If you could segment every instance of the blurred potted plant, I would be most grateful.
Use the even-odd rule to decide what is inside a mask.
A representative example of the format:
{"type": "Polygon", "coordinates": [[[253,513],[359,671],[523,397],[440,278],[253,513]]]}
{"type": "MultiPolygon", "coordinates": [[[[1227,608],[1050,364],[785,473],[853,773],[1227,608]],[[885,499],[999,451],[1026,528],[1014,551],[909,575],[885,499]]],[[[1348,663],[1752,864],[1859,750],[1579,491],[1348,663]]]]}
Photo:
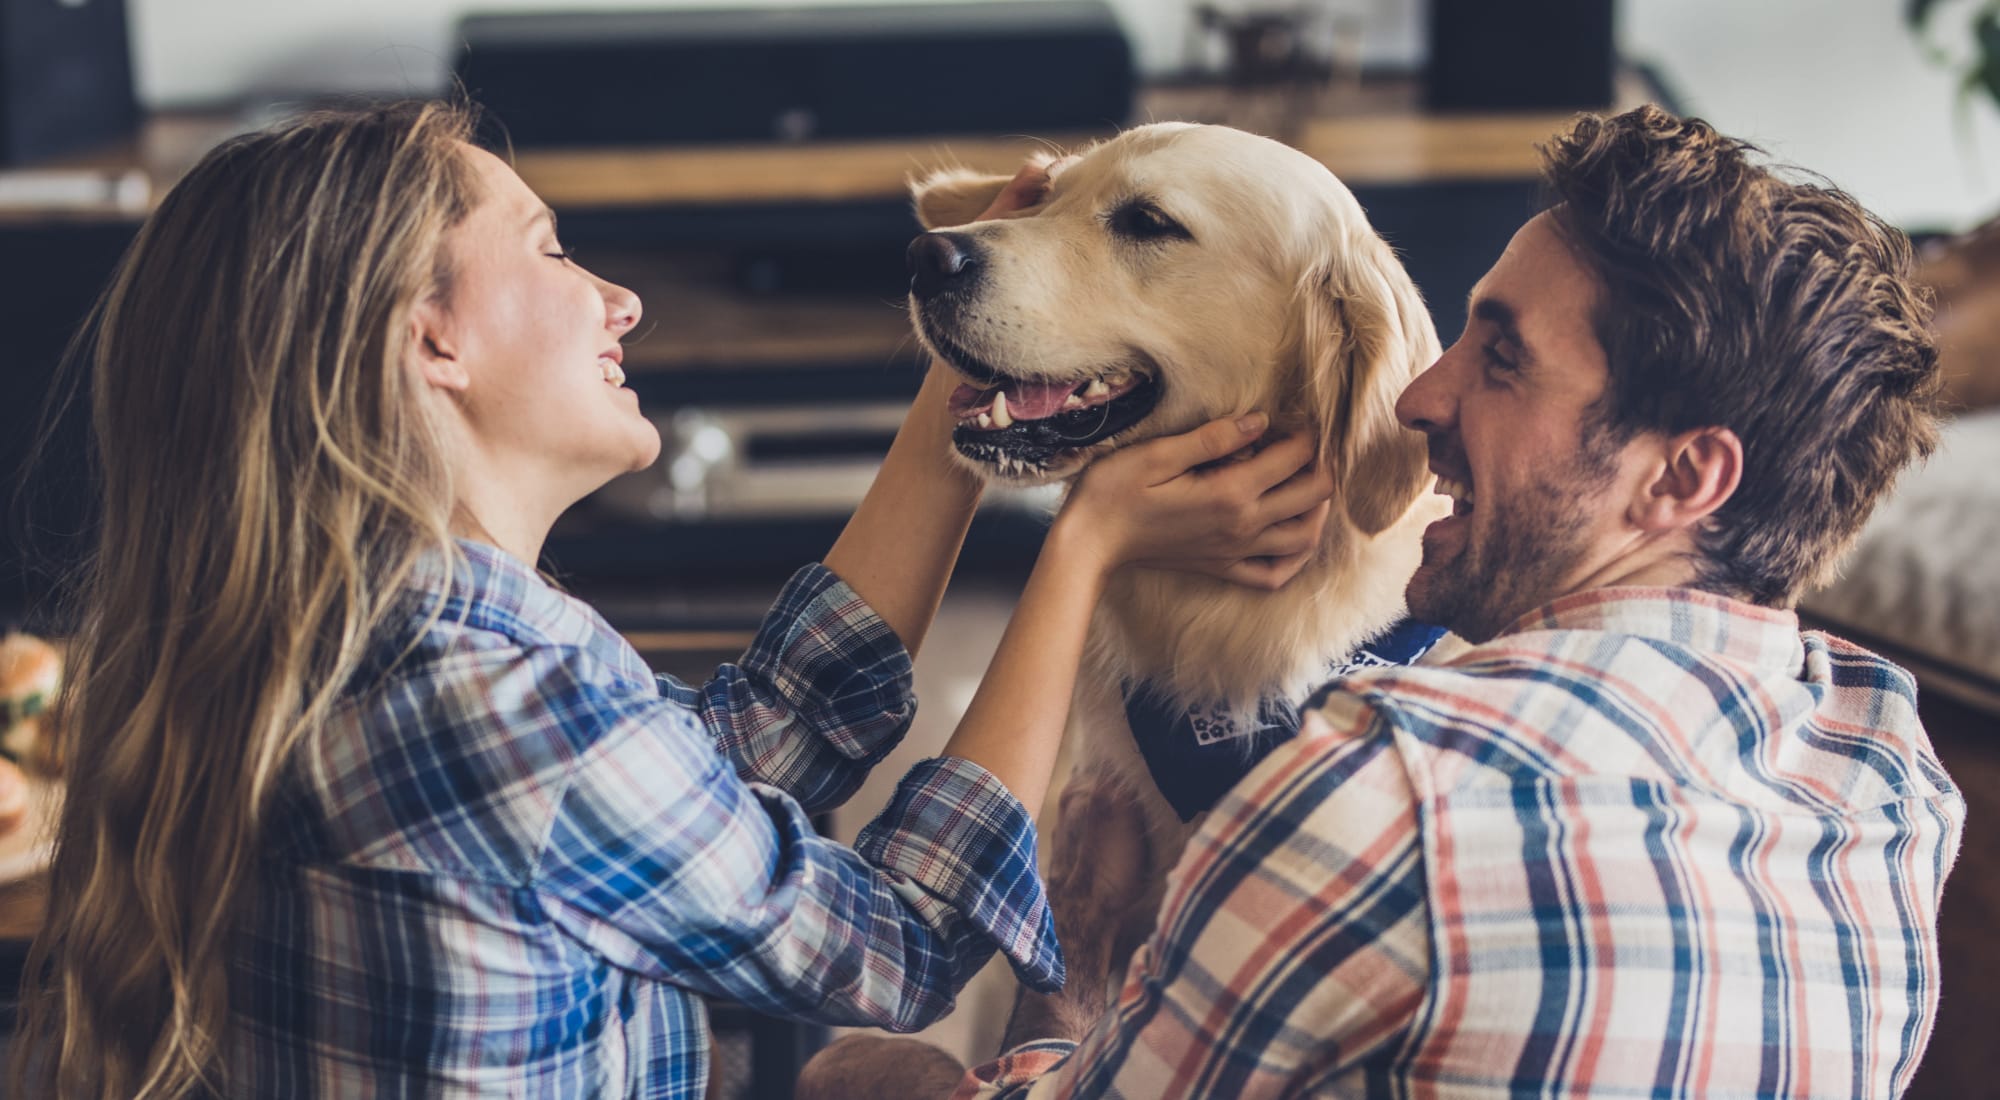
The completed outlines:
{"type": "Polygon", "coordinates": [[[1961,115],[1973,97],[1984,93],[2000,105],[2000,0],[1905,0],[1905,20],[1919,45],[1934,63],[1956,72],[1959,78],[1959,107],[1961,115]],[[1941,20],[1938,13],[1945,8],[1962,9],[1969,15],[1970,51],[1965,53],[1952,39],[1940,35],[1935,28],[1941,20]]]}
{"type": "MultiPolygon", "coordinates": [[[[2000,216],[1960,236],[1933,243],[1922,255],[1918,276],[1935,290],[1939,299],[1937,325],[1943,349],[1943,365],[1949,399],[1963,409],[2000,405],[2000,216]]],[[[1905,19],[1918,44],[1935,62],[1958,75],[1957,108],[1961,127],[1968,129],[1970,102],[1983,96],[2000,106],[2000,0],[1905,0],[1905,19]],[[1968,17],[1969,49],[1959,37],[1941,32],[1946,8],[1968,17]]]]}

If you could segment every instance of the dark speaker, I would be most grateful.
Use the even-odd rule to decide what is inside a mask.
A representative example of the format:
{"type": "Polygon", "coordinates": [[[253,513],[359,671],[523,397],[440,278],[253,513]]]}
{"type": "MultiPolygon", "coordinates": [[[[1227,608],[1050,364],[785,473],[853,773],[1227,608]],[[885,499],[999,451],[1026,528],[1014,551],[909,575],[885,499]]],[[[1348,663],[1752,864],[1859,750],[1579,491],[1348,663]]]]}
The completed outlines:
{"type": "Polygon", "coordinates": [[[19,164],[110,143],[133,132],[137,119],[124,0],[0,0],[0,164],[19,164]]]}
{"type": "Polygon", "coordinates": [[[466,88],[522,146],[730,142],[978,133],[1041,133],[1114,128],[1129,119],[1135,83],[1130,46],[1104,0],[1001,0],[983,3],[849,7],[474,15],[462,21],[458,75],[466,88]]]}
{"type": "Polygon", "coordinates": [[[1614,49],[1612,0],[1432,0],[1426,87],[1426,106],[1443,111],[1596,109],[1608,106],[1613,100],[1614,49]]]}

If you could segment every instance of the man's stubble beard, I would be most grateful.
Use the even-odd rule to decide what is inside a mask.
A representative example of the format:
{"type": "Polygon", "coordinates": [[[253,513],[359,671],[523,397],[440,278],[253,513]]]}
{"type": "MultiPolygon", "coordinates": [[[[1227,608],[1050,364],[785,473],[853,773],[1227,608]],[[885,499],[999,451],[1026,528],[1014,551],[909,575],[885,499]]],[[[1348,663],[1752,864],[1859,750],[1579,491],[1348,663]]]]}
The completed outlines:
{"type": "Polygon", "coordinates": [[[1491,533],[1483,542],[1470,530],[1456,559],[1436,564],[1426,557],[1428,584],[1414,578],[1407,592],[1410,616],[1420,621],[1445,627],[1474,645],[1489,641],[1526,613],[1559,597],[1563,583],[1590,549],[1582,534],[1590,519],[1583,502],[1610,482],[1621,442],[1600,424],[1589,424],[1573,464],[1559,478],[1540,481],[1510,507],[1494,515],[1491,533]]]}

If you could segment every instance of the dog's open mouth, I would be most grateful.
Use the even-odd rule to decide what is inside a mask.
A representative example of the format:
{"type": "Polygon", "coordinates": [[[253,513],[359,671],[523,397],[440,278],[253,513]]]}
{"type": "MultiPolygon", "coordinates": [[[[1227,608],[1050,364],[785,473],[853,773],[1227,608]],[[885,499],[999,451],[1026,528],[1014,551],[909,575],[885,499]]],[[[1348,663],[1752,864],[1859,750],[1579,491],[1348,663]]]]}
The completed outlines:
{"type": "Polygon", "coordinates": [[[1089,379],[1058,382],[1001,378],[994,385],[962,385],[950,396],[950,409],[957,421],[952,442],[966,458],[993,464],[1004,474],[1029,475],[1049,470],[1064,453],[1088,447],[1112,437],[1142,420],[1158,402],[1159,388],[1156,378],[1141,367],[1117,366],[1089,379]]]}
{"type": "Polygon", "coordinates": [[[1146,418],[1161,397],[1157,367],[1138,352],[1130,362],[1107,367],[1091,377],[1056,382],[1015,378],[996,369],[929,331],[925,333],[969,383],[958,387],[948,402],[957,423],[953,437],[954,447],[967,459],[993,466],[1000,474],[1027,477],[1050,473],[1064,455],[1112,438],[1146,418]]]}

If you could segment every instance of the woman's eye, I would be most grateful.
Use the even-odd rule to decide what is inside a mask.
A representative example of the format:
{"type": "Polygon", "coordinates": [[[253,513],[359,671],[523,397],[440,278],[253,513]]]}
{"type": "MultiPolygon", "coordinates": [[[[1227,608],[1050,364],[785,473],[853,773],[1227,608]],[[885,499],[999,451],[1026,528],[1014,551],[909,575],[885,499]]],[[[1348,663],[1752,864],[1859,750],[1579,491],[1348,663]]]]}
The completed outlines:
{"type": "Polygon", "coordinates": [[[1113,211],[1109,220],[1111,230],[1119,236],[1138,241],[1151,241],[1167,239],[1192,240],[1192,236],[1182,225],[1153,206],[1140,202],[1125,203],[1113,211]]]}
{"type": "Polygon", "coordinates": [[[576,257],[574,250],[570,248],[561,246],[557,246],[557,250],[552,252],[544,253],[550,257],[573,263],[576,257]]]}

